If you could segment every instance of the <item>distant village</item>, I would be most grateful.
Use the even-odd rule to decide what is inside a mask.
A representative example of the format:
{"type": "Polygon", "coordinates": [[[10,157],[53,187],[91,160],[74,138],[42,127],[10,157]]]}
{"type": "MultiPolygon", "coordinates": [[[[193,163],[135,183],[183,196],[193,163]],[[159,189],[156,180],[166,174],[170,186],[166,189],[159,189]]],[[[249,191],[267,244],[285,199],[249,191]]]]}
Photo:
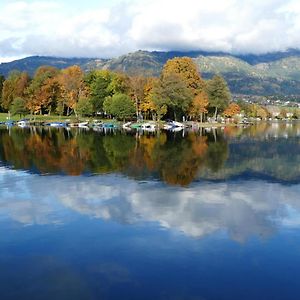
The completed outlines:
{"type": "Polygon", "coordinates": [[[243,101],[250,104],[257,104],[265,106],[275,106],[284,107],[289,108],[287,107],[296,108],[300,108],[300,97],[299,95],[277,96],[269,96],[251,95],[237,94],[233,94],[232,96],[234,101],[242,100],[243,101]]]}

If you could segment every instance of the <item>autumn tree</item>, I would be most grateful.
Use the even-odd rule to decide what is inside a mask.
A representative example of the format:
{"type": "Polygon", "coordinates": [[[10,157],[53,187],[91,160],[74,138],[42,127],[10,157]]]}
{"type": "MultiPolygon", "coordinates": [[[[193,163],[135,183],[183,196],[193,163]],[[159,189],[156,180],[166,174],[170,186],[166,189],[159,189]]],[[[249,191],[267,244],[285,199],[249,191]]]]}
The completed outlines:
{"type": "MultiPolygon", "coordinates": [[[[67,116],[73,111],[76,106],[76,104],[80,98],[86,96],[87,92],[84,82],[84,74],[80,67],[75,65],[62,70],[58,78],[62,91],[62,96],[60,100],[59,107],[60,111],[62,112],[66,106],[67,110],[67,116]]],[[[75,113],[76,115],[76,110],[75,113]]]]}
{"type": "Polygon", "coordinates": [[[29,75],[25,72],[22,73],[18,71],[14,71],[9,74],[8,78],[4,81],[2,91],[2,95],[1,106],[7,111],[10,107],[15,98],[20,97],[24,98],[26,89],[29,84],[29,75]]]}
{"type": "Polygon", "coordinates": [[[148,78],[144,86],[143,93],[142,101],[140,103],[140,109],[142,113],[149,117],[151,114],[153,119],[153,115],[156,110],[156,108],[155,104],[153,100],[153,90],[155,85],[157,84],[158,80],[157,78],[148,78]]]}
{"type": "Polygon", "coordinates": [[[195,97],[204,87],[204,82],[200,75],[199,71],[197,66],[191,58],[187,57],[175,57],[175,58],[168,60],[166,64],[164,65],[161,76],[164,79],[165,76],[169,76],[171,74],[178,74],[179,78],[183,81],[185,85],[192,93],[195,97]]]}
{"type": "Polygon", "coordinates": [[[265,107],[259,106],[258,110],[257,111],[257,116],[261,118],[263,120],[268,118],[269,114],[269,112],[265,107]]]}
{"type": "Polygon", "coordinates": [[[128,75],[121,73],[112,73],[112,79],[110,85],[108,86],[108,90],[110,94],[110,95],[119,94],[123,94],[130,95],[131,93],[131,88],[130,79],[128,75]]]}
{"type": "Polygon", "coordinates": [[[283,119],[287,117],[288,110],[287,109],[283,107],[283,108],[280,109],[280,112],[279,117],[283,119]]]}
{"type": "Polygon", "coordinates": [[[293,116],[291,116],[295,119],[299,119],[300,117],[300,109],[295,108],[293,111],[293,116]]]}
{"type": "Polygon", "coordinates": [[[250,111],[249,116],[251,117],[265,119],[268,117],[269,113],[267,109],[263,107],[256,104],[251,104],[250,107],[250,111]]]}
{"type": "Polygon", "coordinates": [[[55,77],[57,76],[59,72],[56,68],[49,66],[40,66],[35,73],[34,77],[26,91],[27,97],[28,98],[27,102],[27,106],[31,113],[38,113],[42,114],[43,109],[47,111],[47,112],[51,112],[51,108],[54,102],[58,98],[59,88],[58,83],[55,77]]]}
{"type": "Polygon", "coordinates": [[[141,104],[143,101],[145,96],[144,89],[147,82],[147,80],[145,77],[141,76],[133,76],[131,77],[130,78],[130,89],[132,94],[132,98],[134,99],[136,110],[136,115],[137,117],[140,115],[141,111],[141,104]]]}
{"type": "Polygon", "coordinates": [[[6,78],[2,75],[0,75],[0,112],[1,110],[2,96],[2,92],[3,86],[5,79],[6,78]]]}
{"type": "Polygon", "coordinates": [[[229,104],[230,99],[231,101],[231,96],[230,91],[224,78],[219,75],[215,75],[212,79],[208,81],[207,86],[207,91],[209,99],[209,103],[211,107],[215,109],[214,115],[214,119],[216,120],[218,112],[219,111],[223,111],[229,104]]]}
{"type": "Polygon", "coordinates": [[[196,118],[200,116],[200,121],[202,124],[203,120],[203,115],[208,112],[207,108],[209,104],[208,97],[207,93],[203,90],[199,93],[199,94],[195,96],[190,107],[189,114],[191,117],[195,117],[196,118]]]}
{"type": "Polygon", "coordinates": [[[225,109],[224,114],[226,117],[230,117],[231,118],[236,115],[240,113],[241,110],[239,105],[235,103],[230,103],[228,107],[225,109]]]}

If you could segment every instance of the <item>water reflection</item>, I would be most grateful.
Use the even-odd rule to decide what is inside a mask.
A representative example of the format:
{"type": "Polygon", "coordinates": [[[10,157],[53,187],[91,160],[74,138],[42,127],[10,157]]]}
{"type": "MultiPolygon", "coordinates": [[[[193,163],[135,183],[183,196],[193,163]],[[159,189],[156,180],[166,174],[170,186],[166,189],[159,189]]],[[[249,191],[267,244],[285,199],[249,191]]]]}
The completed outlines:
{"type": "Polygon", "coordinates": [[[268,237],[282,227],[296,227],[300,224],[299,207],[297,199],[300,190],[300,160],[299,123],[287,124],[271,124],[263,123],[246,129],[233,127],[216,130],[212,129],[195,133],[177,134],[168,134],[164,132],[157,134],[124,133],[119,131],[112,131],[107,134],[82,131],[71,131],[39,128],[0,130],[0,158],[3,165],[0,169],[0,215],[24,225],[65,224],[76,215],[95,219],[108,220],[122,224],[155,223],[164,228],[181,232],[190,237],[198,238],[224,230],[232,239],[242,242],[253,236],[268,237]]]}
{"type": "Polygon", "coordinates": [[[298,200],[300,189],[300,184],[291,186],[259,181],[235,181],[220,183],[204,182],[192,185],[187,189],[168,187],[157,181],[152,181],[141,183],[122,177],[111,176],[84,177],[36,176],[11,170],[7,171],[2,168],[0,180],[0,216],[12,219],[24,225],[41,224],[62,224],[67,223],[71,213],[96,219],[108,220],[122,224],[149,223],[155,222],[163,228],[180,232],[190,237],[198,238],[224,230],[232,239],[242,242],[253,236],[268,237],[282,227],[298,227],[300,223],[300,204],[298,200]]]}
{"type": "Polygon", "coordinates": [[[299,124],[261,124],[256,127],[213,129],[195,133],[158,134],[124,133],[116,131],[95,133],[86,131],[49,130],[42,128],[0,130],[0,299],[70,299],[74,300],[101,299],[299,299],[299,279],[300,176],[299,124]]]}
{"type": "Polygon", "coordinates": [[[299,182],[300,172],[300,146],[299,142],[300,128],[299,123],[264,123],[244,129],[235,127],[228,127],[224,129],[212,129],[201,132],[189,132],[183,138],[182,133],[169,134],[163,131],[157,134],[124,133],[119,131],[100,133],[39,128],[18,129],[14,128],[9,131],[0,128],[0,160],[2,164],[11,168],[24,170],[39,174],[62,174],[71,175],[119,173],[138,180],[153,178],[161,180],[169,184],[186,186],[199,179],[222,180],[239,176],[264,176],[276,181],[299,182]]]}

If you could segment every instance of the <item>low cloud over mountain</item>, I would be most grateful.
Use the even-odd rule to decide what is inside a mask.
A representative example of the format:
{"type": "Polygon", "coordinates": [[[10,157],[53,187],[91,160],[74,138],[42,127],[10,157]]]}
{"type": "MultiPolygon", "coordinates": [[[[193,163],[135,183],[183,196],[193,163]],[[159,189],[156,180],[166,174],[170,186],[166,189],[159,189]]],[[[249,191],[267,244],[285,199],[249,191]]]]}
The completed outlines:
{"type": "Polygon", "coordinates": [[[113,5],[104,2],[97,4],[92,2],[79,4],[75,1],[71,6],[70,1],[1,1],[0,8],[0,61],[6,61],[12,58],[30,55],[41,55],[93,57],[112,57],[139,49],[158,50],[194,50],[223,51],[233,53],[262,53],[300,47],[300,41],[298,35],[300,27],[300,6],[299,1],[291,0],[246,0],[242,1],[234,0],[207,0],[199,1],[193,0],[179,1],[163,0],[123,1],[115,1],[113,5]]]}

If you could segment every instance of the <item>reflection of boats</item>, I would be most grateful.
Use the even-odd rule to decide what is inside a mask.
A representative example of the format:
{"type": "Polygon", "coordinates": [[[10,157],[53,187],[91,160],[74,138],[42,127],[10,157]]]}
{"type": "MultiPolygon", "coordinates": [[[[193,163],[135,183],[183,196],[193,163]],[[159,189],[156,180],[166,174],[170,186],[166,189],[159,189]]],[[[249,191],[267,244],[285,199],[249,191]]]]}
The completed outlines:
{"type": "Polygon", "coordinates": [[[97,132],[101,132],[105,129],[101,126],[94,126],[92,127],[93,131],[97,132]]]}

